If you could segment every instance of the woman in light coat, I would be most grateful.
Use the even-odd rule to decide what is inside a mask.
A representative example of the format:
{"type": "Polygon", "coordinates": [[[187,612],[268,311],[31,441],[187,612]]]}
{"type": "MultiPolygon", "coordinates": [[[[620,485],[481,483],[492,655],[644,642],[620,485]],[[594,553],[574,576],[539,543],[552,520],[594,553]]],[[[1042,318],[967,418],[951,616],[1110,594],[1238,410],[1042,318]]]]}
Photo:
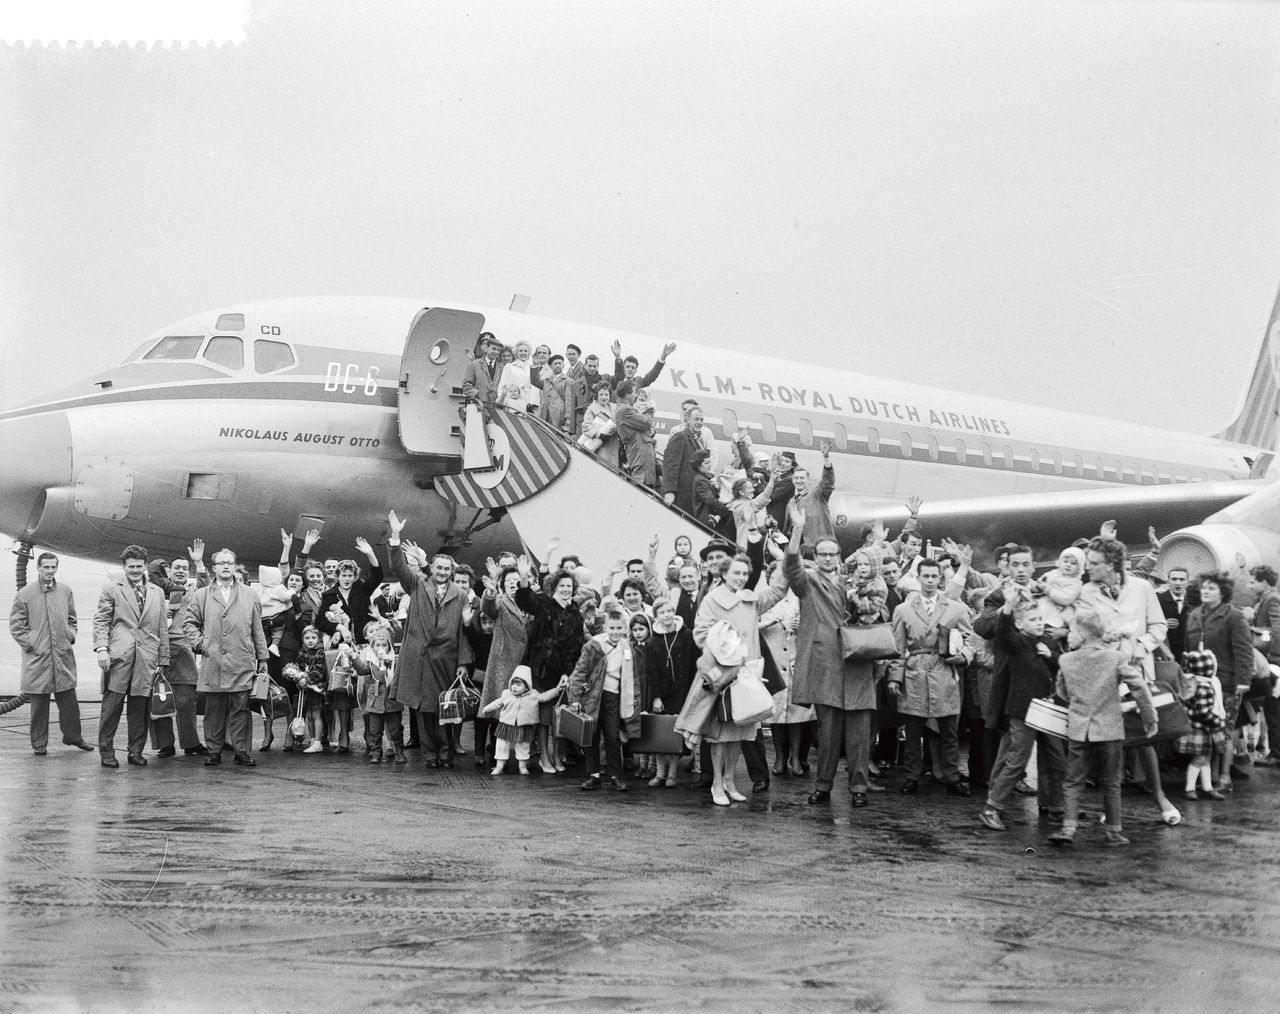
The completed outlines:
{"type": "MultiPolygon", "coordinates": [[[[499,573],[496,581],[487,575],[483,578],[485,590],[481,600],[481,612],[493,620],[493,635],[478,708],[481,712],[508,688],[511,675],[517,666],[522,664],[528,641],[528,617],[515,602],[515,595],[522,582],[527,583],[527,575],[523,577],[516,568],[506,567],[499,573]]],[[[487,749],[487,744],[479,738],[475,744],[478,759],[487,749]]],[[[477,719],[485,723],[483,739],[488,739],[489,726],[495,724],[486,719],[477,719]]]]}
{"type": "MultiPolygon", "coordinates": [[[[695,644],[701,649],[705,648],[709,631],[717,622],[724,621],[735,629],[746,650],[745,663],[761,659],[759,624],[760,616],[779,603],[787,592],[780,572],[775,575],[775,581],[759,593],[746,586],[752,569],[751,559],[740,553],[730,560],[722,582],[707,593],[697,611],[693,632],[695,644]]],[[[713,708],[711,715],[703,725],[700,736],[710,744],[713,770],[712,797],[716,805],[727,806],[732,801],[746,801],[734,783],[734,773],[743,742],[755,740],[759,724],[743,725],[720,722],[713,708]]]]}
{"type": "Polygon", "coordinates": [[[611,402],[611,389],[607,380],[601,380],[596,384],[595,399],[586,407],[581,431],[582,435],[602,440],[601,446],[594,452],[598,458],[617,469],[620,464],[620,442],[614,417],[614,407],[611,402]]]}

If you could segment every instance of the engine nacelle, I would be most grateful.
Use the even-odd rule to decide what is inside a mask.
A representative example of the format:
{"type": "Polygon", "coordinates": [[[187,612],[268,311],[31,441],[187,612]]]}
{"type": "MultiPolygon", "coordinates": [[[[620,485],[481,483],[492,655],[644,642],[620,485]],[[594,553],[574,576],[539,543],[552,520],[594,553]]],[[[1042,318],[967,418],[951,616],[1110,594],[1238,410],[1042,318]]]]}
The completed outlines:
{"type": "Polygon", "coordinates": [[[1222,524],[1201,524],[1176,531],[1162,540],[1159,556],[1159,570],[1166,575],[1172,568],[1185,568],[1193,579],[1202,572],[1224,571],[1236,580],[1238,585],[1247,578],[1249,569],[1260,564],[1280,565],[1280,533],[1257,526],[1222,524]]]}

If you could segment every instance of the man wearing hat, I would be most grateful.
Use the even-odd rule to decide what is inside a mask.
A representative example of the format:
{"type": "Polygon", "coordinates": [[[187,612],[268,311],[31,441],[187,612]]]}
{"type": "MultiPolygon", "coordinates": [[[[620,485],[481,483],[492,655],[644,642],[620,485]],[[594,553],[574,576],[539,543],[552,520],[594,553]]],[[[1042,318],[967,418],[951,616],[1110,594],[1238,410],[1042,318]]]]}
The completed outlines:
{"type": "Polygon", "coordinates": [[[483,352],[482,358],[472,360],[467,364],[462,385],[463,398],[474,399],[484,403],[498,401],[497,397],[501,370],[497,359],[503,344],[491,333],[487,331],[480,336],[483,352]]]}
{"type": "Polygon", "coordinates": [[[572,426],[575,415],[573,408],[573,385],[568,376],[563,372],[565,360],[559,353],[550,357],[547,363],[547,369],[542,372],[541,399],[538,415],[557,429],[572,434],[572,426]]]}

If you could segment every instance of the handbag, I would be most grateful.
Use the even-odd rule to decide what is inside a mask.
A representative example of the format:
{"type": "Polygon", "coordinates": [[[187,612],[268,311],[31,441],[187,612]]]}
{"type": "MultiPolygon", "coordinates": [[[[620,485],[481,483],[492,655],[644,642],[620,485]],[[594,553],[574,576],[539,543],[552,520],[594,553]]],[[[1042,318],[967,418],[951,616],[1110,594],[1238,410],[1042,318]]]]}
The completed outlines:
{"type": "Polygon", "coordinates": [[[891,625],[888,621],[867,625],[841,625],[840,630],[840,638],[842,653],[846,661],[870,661],[896,659],[901,656],[891,625]]]}
{"type": "Polygon", "coordinates": [[[480,698],[480,693],[464,680],[461,676],[457,676],[453,684],[439,695],[439,721],[440,725],[460,724],[465,721],[476,717],[480,698]]]}
{"type": "Polygon", "coordinates": [[[746,671],[745,664],[737,679],[720,694],[720,702],[722,721],[743,726],[754,724],[773,714],[773,700],[759,676],[746,671]]]}
{"type": "Polygon", "coordinates": [[[296,715],[289,725],[289,731],[296,738],[302,738],[306,736],[307,732],[307,724],[303,717],[304,705],[306,694],[300,690],[298,697],[298,703],[296,715]]]}
{"type": "Polygon", "coordinates": [[[1190,720],[1186,710],[1167,687],[1158,685],[1151,690],[1152,702],[1157,714],[1158,729],[1155,735],[1147,737],[1143,728],[1143,720],[1136,701],[1127,698],[1122,704],[1125,737],[1124,744],[1126,748],[1176,739],[1191,732],[1190,720]]]}
{"type": "Polygon", "coordinates": [[[172,686],[164,675],[157,673],[151,688],[149,716],[154,719],[174,716],[176,712],[176,699],[172,686]]]}

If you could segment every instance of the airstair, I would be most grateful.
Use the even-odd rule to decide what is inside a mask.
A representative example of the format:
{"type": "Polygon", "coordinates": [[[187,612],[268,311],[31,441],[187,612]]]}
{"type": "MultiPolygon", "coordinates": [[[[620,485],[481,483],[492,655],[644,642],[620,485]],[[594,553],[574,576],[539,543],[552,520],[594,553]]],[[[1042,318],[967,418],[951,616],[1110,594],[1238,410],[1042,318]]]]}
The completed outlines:
{"type": "Polygon", "coordinates": [[[479,314],[432,307],[419,314],[407,340],[401,368],[399,415],[402,442],[411,453],[431,457],[442,466],[432,483],[444,501],[474,510],[491,521],[508,518],[531,554],[541,557],[550,538],[557,537],[563,552],[577,555],[599,580],[619,561],[644,555],[653,537],[658,537],[660,564],[670,558],[676,538],[687,535],[696,552],[716,534],[682,510],[667,505],[660,495],[579,446],[573,438],[535,416],[491,403],[481,405],[462,396],[462,378],[470,357],[479,354],[478,341],[485,320],[479,314]]]}

